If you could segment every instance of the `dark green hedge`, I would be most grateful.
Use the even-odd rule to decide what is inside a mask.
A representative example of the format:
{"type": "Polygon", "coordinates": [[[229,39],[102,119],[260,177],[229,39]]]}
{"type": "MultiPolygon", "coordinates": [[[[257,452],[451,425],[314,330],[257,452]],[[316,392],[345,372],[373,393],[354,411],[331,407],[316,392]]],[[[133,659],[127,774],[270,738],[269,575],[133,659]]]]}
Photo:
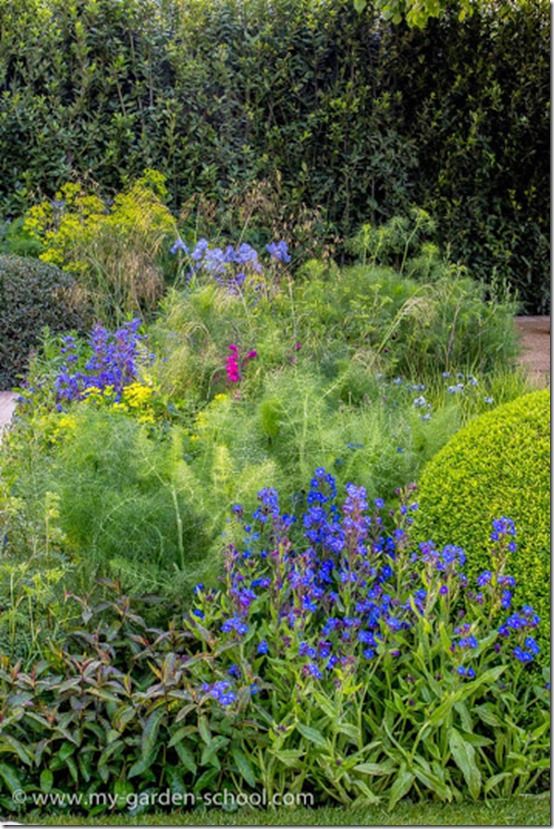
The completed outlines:
{"type": "Polygon", "coordinates": [[[419,31],[380,22],[370,8],[359,15],[350,0],[84,0],[12,0],[0,9],[0,207],[15,215],[39,193],[51,194],[64,179],[82,177],[96,180],[107,190],[114,189],[149,165],[168,173],[176,205],[197,191],[222,201],[243,190],[249,181],[281,175],[281,198],[294,205],[322,206],[333,231],[344,237],[363,221],[385,219],[417,202],[438,218],[442,240],[486,282],[507,281],[519,290],[528,310],[544,311],[548,298],[549,6],[546,0],[516,0],[479,11],[461,24],[453,12],[419,31]]]}

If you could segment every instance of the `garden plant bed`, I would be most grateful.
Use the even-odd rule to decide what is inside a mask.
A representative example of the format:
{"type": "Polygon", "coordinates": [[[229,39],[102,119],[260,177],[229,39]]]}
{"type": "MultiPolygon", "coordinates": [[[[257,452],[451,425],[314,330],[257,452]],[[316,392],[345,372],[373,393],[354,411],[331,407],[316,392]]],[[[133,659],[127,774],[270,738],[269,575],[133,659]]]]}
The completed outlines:
{"type": "Polygon", "coordinates": [[[2,26],[0,150],[0,407],[0,816],[24,825],[548,825],[550,814],[550,319],[548,313],[545,117],[548,101],[549,7],[545,0],[514,0],[498,13],[481,0],[155,0],[14,0],[0,13],[2,26]]]}

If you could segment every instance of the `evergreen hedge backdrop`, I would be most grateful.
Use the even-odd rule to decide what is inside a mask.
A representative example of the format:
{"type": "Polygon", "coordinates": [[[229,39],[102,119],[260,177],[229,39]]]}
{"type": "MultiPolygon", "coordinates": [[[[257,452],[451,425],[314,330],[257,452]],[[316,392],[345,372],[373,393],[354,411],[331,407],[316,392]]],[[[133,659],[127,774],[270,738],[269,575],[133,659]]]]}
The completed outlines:
{"type": "Polygon", "coordinates": [[[18,215],[40,195],[51,195],[66,179],[92,180],[109,193],[150,166],[168,173],[175,208],[198,191],[221,202],[240,193],[255,179],[279,182],[280,197],[292,206],[321,207],[328,233],[343,238],[365,220],[382,221],[416,203],[438,218],[441,241],[481,279],[517,288],[528,312],[547,309],[549,273],[549,3],[543,0],[489,4],[461,23],[454,11],[428,23],[423,31],[384,22],[370,6],[359,14],[350,0],[0,0],[0,209],[6,217],[18,215]]]}

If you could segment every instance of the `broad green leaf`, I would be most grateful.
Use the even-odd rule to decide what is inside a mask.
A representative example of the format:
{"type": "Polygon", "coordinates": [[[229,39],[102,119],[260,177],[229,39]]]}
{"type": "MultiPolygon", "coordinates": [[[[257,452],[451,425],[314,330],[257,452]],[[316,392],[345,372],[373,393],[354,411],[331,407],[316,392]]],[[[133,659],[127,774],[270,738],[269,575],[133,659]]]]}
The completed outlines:
{"type": "Polygon", "coordinates": [[[353,770],[363,774],[375,776],[380,776],[392,773],[391,772],[391,767],[383,764],[375,763],[371,763],[369,762],[356,765],[353,770]]]}
{"type": "Polygon", "coordinates": [[[51,791],[53,785],[54,779],[53,773],[50,770],[46,769],[41,772],[40,777],[40,788],[41,792],[48,793],[51,791]]]}
{"type": "Polygon", "coordinates": [[[188,726],[183,726],[175,731],[172,735],[167,747],[172,747],[176,745],[176,744],[184,739],[188,732],[188,726]]]}
{"type": "Polygon", "coordinates": [[[233,747],[232,754],[234,760],[241,775],[251,787],[255,787],[257,781],[249,761],[243,751],[237,747],[233,747]]]}
{"type": "Polygon", "coordinates": [[[405,764],[402,765],[396,779],[391,788],[389,794],[388,809],[391,810],[397,804],[399,800],[407,794],[411,788],[415,778],[415,775],[406,768],[405,764]]]}
{"type": "Polygon", "coordinates": [[[198,722],[198,731],[203,741],[208,745],[212,739],[211,736],[206,717],[200,716],[198,722]]]}
{"type": "Polygon", "coordinates": [[[98,759],[97,766],[100,767],[106,765],[112,756],[117,753],[118,749],[122,750],[124,746],[123,740],[119,740],[112,743],[103,751],[98,759]]]}
{"type": "Polygon", "coordinates": [[[66,760],[66,765],[70,772],[70,774],[75,784],[78,784],[79,780],[79,776],[77,764],[74,758],[70,756],[66,760]]]}
{"type": "Polygon", "coordinates": [[[351,742],[358,746],[362,743],[362,732],[358,727],[352,724],[339,722],[333,725],[335,732],[342,734],[348,737],[351,742]]]}
{"type": "Polygon", "coordinates": [[[61,762],[66,762],[69,757],[73,754],[75,750],[75,746],[68,742],[64,742],[60,748],[57,753],[57,756],[61,762]]]}
{"type": "Polygon", "coordinates": [[[492,776],[492,777],[487,780],[483,788],[484,794],[488,794],[501,782],[507,778],[513,777],[511,772],[502,772],[492,776]]]}
{"type": "Polygon", "coordinates": [[[300,759],[304,756],[304,752],[296,749],[283,749],[279,750],[273,750],[272,754],[285,765],[289,767],[295,766],[300,759]]]}
{"type": "Polygon", "coordinates": [[[357,779],[353,781],[354,787],[359,790],[362,794],[366,804],[377,804],[380,802],[381,798],[371,791],[371,790],[365,781],[357,779]]]}
{"type": "Polygon", "coordinates": [[[464,731],[471,733],[473,732],[473,725],[469,710],[465,702],[457,702],[454,707],[456,711],[460,717],[462,727],[464,731]]]}
{"type": "MultiPolygon", "coordinates": [[[[426,786],[434,795],[438,796],[441,800],[445,800],[449,802],[452,800],[452,792],[449,786],[436,774],[432,772],[427,763],[423,767],[416,762],[413,767],[416,778],[426,786]]],[[[420,763],[424,762],[422,758],[419,758],[420,763]]]]}
{"type": "Polygon", "coordinates": [[[229,741],[226,737],[219,735],[212,739],[209,744],[204,747],[201,757],[201,765],[213,765],[218,768],[221,766],[217,757],[218,751],[227,745],[229,741]]]}
{"type": "Polygon", "coordinates": [[[204,772],[196,781],[194,785],[193,790],[195,794],[201,793],[202,791],[209,790],[215,778],[218,776],[219,772],[217,768],[211,768],[204,772]]]}
{"type": "Polygon", "coordinates": [[[26,765],[32,765],[33,759],[28,749],[24,746],[15,738],[10,735],[3,735],[0,744],[0,753],[15,753],[21,761],[26,765]]]}
{"type": "Polygon", "coordinates": [[[0,762],[0,777],[4,782],[12,794],[17,791],[23,788],[16,769],[10,763],[0,762]]]}
{"type": "Polygon", "coordinates": [[[491,703],[486,703],[482,705],[477,706],[473,709],[481,721],[488,725],[495,727],[500,727],[502,723],[491,703]]]}
{"type": "MultiPolygon", "coordinates": [[[[134,763],[129,770],[127,775],[128,779],[141,775],[151,766],[155,759],[156,752],[152,752],[148,757],[141,758],[134,763]]],[[[105,766],[98,769],[102,777],[102,771],[106,772],[109,770],[105,766]]],[[[105,783],[109,776],[105,774],[105,783]]]]}
{"type": "Polygon", "coordinates": [[[133,786],[129,781],[117,780],[114,784],[113,793],[117,799],[117,806],[120,808],[125,808],[129,802],[129,796],[133,794],[134,790],[133,786]]]}
{"type": "Polygon", "coordinates": [[[323,694],[319,692],[315,691],[312,694],[314,699],[324,713],[335,721],[337,718],[337,709],[327,697],[323,694]]]}
{"type": "Polygon", "coordinates": [[[157,747],[157,741],[160,724],[166,713],[163,707],[154,710],[149,716],[146,722],[142,735],[142,755],[143,759],[148,758],[154,752],[157,747]]]}
{"type": "Polygon", "coordinates": [[[475,763],[475,750],[471,744],[467,742],[457,730],[453,728],[450,733],[449,738],[449,747],[453,758],[457,766],[462,772],[472,798],[477,799],[481,789],[481,774],[475,763]]]}
{"type": "Polygon", "coordinates": [[[308,740],[313,743],[321,747],[327,747],[327,741],[320,731],[310,726],[305,725],[301,723],[297,723],[296,726],[297,730],[308,740]]]}
{"type": "Polygon", "coordinates": [[[182,764],[194,775],[196,775],[197,767],[192,753],[186,745],[182,742],[175,743],[175,749],[177,753],[182,764]]]}

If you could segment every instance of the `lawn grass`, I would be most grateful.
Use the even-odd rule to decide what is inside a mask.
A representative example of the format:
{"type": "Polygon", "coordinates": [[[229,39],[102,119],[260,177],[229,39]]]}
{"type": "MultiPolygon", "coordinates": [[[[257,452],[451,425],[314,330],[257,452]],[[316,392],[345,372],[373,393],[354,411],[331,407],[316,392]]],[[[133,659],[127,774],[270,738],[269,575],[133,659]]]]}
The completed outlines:
{"type": "Polygon", "coordinates": [[[144,814],[136,816],[118,815],[109,817],[85,818],[77,816],[42,816],[36,813],[27,816],[24,822],[45,825],[69,826],[74,825],[110,825],[229,826],[237,825],[286,826],[314,825],[319,826],[400,826],[449,825],[551,826],[550,793],[539,796],[525,796],[503,800],[452,805],[428,803],[422,804],[404,803],[389,812],[383,808],[373,807],[352,809],[344,808],[300,808],[269,811],[241,809],[233,812],[202,808],[187,812],[144,814]]]}

